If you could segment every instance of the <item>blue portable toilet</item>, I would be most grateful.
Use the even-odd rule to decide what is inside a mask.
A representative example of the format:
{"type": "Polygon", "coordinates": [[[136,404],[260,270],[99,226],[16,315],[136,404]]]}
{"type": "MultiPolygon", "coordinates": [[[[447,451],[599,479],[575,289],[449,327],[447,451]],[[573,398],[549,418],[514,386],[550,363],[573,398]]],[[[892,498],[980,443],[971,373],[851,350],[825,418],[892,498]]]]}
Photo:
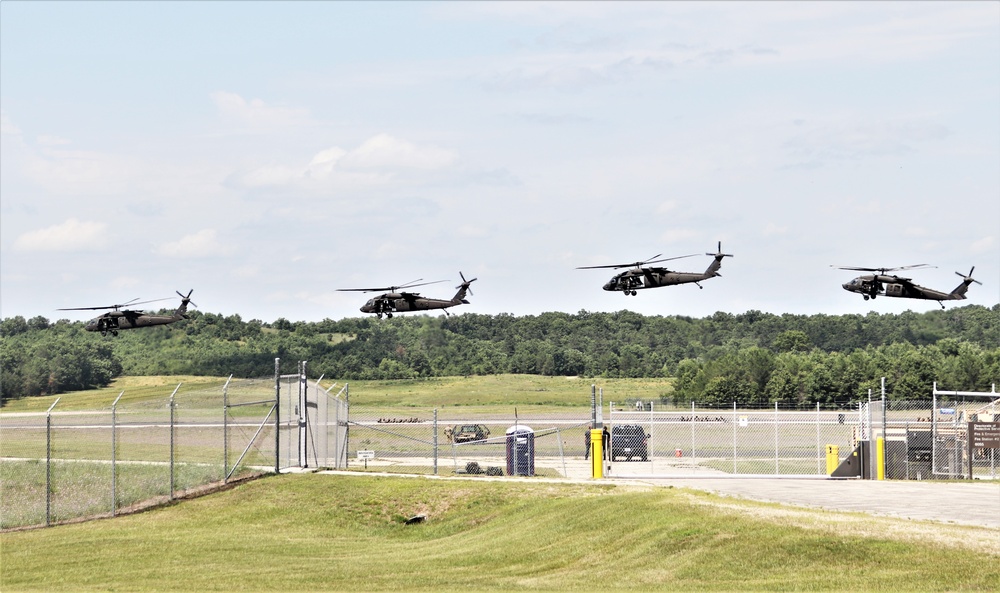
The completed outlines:
{"type": "Polygon", "coordinates": [[[534,431],[529,427],[522,425],[515,425],[506,430],[506,458],[508,475],[514,475],[535,476],[535,468],[534,431]]]}

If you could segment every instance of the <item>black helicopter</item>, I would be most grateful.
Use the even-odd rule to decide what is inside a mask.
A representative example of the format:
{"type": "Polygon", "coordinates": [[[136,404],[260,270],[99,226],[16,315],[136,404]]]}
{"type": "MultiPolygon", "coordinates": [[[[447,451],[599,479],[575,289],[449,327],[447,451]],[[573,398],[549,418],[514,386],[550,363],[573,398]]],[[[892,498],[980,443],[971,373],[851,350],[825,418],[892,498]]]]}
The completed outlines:
{"type": "Polygon", "coordinates": [[[657,259],[661,254],[652,257],[647,260],[622,264],[578,267],[578,269],[632,268],[614,275],[602,288],[606,291],[622,291],[627,296],[636,296],[636,290],[661,287],[687,283],[694,283],[701,289],[700,281],[720,276],[718,272],[723,258],[733,256],[721,252],[721,241],[719,241],[716,253],[705,253],[715,258],[704,273],[678,272],[661,267],[643,267],[649,264],[691,257],[699,254],[693,254],[661,259],[657,259]]]}
{"type": "Polygon", "coordinates": [[[954,272],[963,279],[962,283],[949,293],[942,292],[917,285],[911,279],[887,274],[889,272],[935,267],[925,264],[918,264],[894,268],[877,268],[830,266],[845,270],[875,272],[875,274],[870,274],[857,277],[842,285],[845,290],[861,294],[865,301],[881,296],[939,301],[939,305],[944,308],[943,300],[966,300],[966,293],[971,283],[983,284],[973,278],[974,265],[967,275],[958,272],[954,272]]]}
{"type": "Polygon", "coordinates": [[[168,299],[158,299],[137,302],[139,298],[120,304],[108,306],[58,309],[63,311],[72,310],[92,310],[113,309],[89,321],[85,327],[85,331],[100,332],[103,337],[109,333],[113,336],[117,336],[120,330],[125,330],[170,324],[188,318],[186,312],[189,304],[196,306],[190,299],[193,289],[186,296],[177,291],[182,300],[180,307],[171,315],[160,315],[148,314],[138,310],[122,309],[125,307],[161,301],[168,299]]]}
{"type": "Polygon", "coordinates": [[[388,318],[392,318],[395,313],[441,309],[448,315],[447,308],[462,304],[470,304],[465,298],[466,293],[471,294],[470,286],[477,278],[466,280],[461,271],[462,283],[455,287],[459,290],[451,300],[422,297],[419,293],[400,291],[400,289],[439,283],[445,280],[431,282],[419,283],[421,279],[414,280],[399,286],[368,288],[336,289],[340,291],[357,291],[364,292],[389,291],[368,300],[359,310],[364,313],[374,313],[380,320],[384,314],[388,318]]]}

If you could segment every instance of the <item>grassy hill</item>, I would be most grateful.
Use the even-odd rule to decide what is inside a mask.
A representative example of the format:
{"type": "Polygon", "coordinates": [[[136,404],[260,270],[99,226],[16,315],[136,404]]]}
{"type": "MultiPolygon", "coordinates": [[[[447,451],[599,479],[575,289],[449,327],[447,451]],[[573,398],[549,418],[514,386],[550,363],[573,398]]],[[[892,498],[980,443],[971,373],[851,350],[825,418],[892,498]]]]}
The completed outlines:
{"type": "Polygon", "coordinates": [[[815,511],[780,512],[780,508],[675,489],[630,487],[625,485],[468,481],[308,474],[270,477],[226,491],[142,514],[39,530],[3,534],[2,591],[423,591],[576,590],[709,591],[894,591],[997,590],[1000,586],[1000,553],[995,546],[995,534],[982,530],[815,511]],[[426,514],[423,524],[405,525],[404,518],[426,514]]]}
{"type": "MultiPolygon", "coordinates": [[[[671,392],[673,379],[661,378],[612,379],[505,374],[499,375],[375,381],[349,381],[351,405],[387,407],[510,406],[579,407],[589,409],[591,385],[595,384],[604,390],[604,401],[621,401],[627,398],[654,400],[671,392]]],[[[220,396],[226,377],[180,376],[151,376],[147,377],[120,377],[106,388],[66,393],[59,396],[29,397],[13,400],[3,407],[2,412],[43,412],[59,397],[58,411],[108,409],[120,392],[125,391],[121,404],[125,405],[150,399],[167,397],[181,383],[180,395],[199,390],[208,393],[215,389],[220,396]]],[[[323,388],[329,388],[334,382],[323,380],[323,388]]],[[[337,394],[343,382],[331,392],[337,394]]]]}

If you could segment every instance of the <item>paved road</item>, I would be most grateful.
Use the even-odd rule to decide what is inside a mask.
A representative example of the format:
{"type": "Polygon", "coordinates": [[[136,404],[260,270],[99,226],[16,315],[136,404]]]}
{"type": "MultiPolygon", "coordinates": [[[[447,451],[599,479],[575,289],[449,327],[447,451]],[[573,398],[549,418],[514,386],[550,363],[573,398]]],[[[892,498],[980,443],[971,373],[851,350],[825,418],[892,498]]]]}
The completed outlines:
{"type": "MultiPolygon", "coordinates": [[[[970,525],[1000,530],[1000,481],[950,482],[934,481],[829,480],[822,476],[811,478],[739,477],[720,477],[721,473],[709,472],[699,476],[692,476],[692,472],[682,467],[673,468],[679,473],[671,476],[668,467],[659,467],[656,475],[639,475],[646,464],[618,464],[612,470],[620,474],[627,471],[631,475],[614,475],[602,479],[612,483],[631,483],[665,487],[691,488],[739,498],[839,511],[859,512],[908,519],[926,520],[959,525],[970,525]]],[[[536,466],[550,467],[567,478],[553,478],[552,481],[592,482],[590,462],[578,457],[568,457],[564,459],[536,459],[536,466]]],[[[504,466],[503,459],[482,458],[479,464],[504,466]]],[[[451,463],[441,463],[441,476],[451,476],[451,463]]],[[[433,460],[409,459],[411,463],[429,465],[433,460]]]]}
{"type": "Polygon", "coordinates": [[[669,486],[702,490],[722,495],[748,499],[840,511],[853,511],[902,518],[934,521],[954,524],[987,527],[1000,530],[1000,482],[973,482],[892,481],[760,478],[627,478],[631,482],[639,482],[664,487],[669,486]]]}

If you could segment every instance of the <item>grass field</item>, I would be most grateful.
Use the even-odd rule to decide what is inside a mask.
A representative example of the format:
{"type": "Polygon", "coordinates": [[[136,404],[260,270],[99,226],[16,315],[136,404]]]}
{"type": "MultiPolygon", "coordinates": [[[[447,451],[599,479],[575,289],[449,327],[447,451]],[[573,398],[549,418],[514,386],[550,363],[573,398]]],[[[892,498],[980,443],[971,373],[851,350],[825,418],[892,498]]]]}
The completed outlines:
{"type": "Polygon", "coordinates": [[[2,591],[430,591],[568,590],[708,591],[994,591],[1000,588],[1000,551],[963,547],[983,531],[826,512],[796,511],[795,515],[781,513],[778,507],[719,498],[685,490],[587,484],[434,480],[411,478],[302,474],[270,477],[198,499],[136,515],[40,530],[3,533],[2,591]],[[404,518],[419,514],[428,517],[423,524],[405,525],[404,518]],[[952,544],[942,543],[942,534],[950,532],[952,544]]]}
{"type": "MultiPolygon", "coordinates": [[[[452,377],[391,381],[349,381],[351,406],[390,408],[472,406],[530,407],[534,409],[576,407],[589,409],[592,383],[604,389],[604,402],[628,399],[656,400],[672,392],[672,379],[593,379],[574,377],[547,377],[531,375],[493,375],[487,376],[452,377]]],[[[180,382],[178,397],[183,398],[193,391],[208,397],[214,392],[220,397],[226,377],[159,376],[155,377],[123,377],[116,380],[107,388],[61,394],[57,411],[108,409],[121,392],[125,392],[119,405],[124,407],[152,399],[167,397],[180,382]]],[[[44,412],[55,401],[56,396],[23,398],[3,406],[2,412],[44,412]]],[[[323,388],[329,388],[334,382],[323,380],[323,388]]],[[[336,394],[342,383],[331,392],[336,394]]]]}

